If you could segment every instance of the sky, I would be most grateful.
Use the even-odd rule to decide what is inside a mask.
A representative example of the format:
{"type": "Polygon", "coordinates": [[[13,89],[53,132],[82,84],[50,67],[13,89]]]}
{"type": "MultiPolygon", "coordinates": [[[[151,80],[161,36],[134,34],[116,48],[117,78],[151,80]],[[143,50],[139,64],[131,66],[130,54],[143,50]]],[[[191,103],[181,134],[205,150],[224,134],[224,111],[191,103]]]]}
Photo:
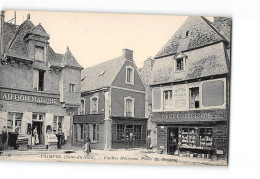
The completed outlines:
{"type": "MultiPolygon", "coordinates": [[[[159,15],[124,14],[106,13],[90,13],[68,12],[27,11],[16,11],[16,24],[19,25],[27,18],[29,12],[31,21],[36,25],[40,23],[50,36],[49,43],[56,53],[60,53],[64,54],[68,45],[70,50],[79,63],[81,65],[85,68],[90,67],[122,55],[122,49],[127,48],[134,51],[134,59],[137,66],[139,68],[143,67],[143,63],[149,56],[154,57],[187,18],[187,16],[159,15]]],[[[5,14],[5,21],[8,21],[14,17],[14,11],[9,11],[7,10],[5,14]]]]}

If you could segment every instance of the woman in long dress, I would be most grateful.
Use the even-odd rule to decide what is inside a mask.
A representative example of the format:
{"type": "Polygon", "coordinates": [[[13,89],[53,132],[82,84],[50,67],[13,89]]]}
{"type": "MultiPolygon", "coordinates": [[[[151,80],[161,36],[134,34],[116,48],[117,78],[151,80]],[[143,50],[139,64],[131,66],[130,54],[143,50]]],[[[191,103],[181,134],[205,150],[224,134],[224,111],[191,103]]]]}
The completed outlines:
{"type": "Polygon", "coordinates": [[[85,147],[85,151],[88,155],[91,151],[90,143],[90,139],[88,136],[86,139],[85,147]]]}
{"type": "Polygon", "coordinates": [[[33,133],[35,141],[35,145],[39,144],[39,137],[36,125],[33,131],[33,133]]]}

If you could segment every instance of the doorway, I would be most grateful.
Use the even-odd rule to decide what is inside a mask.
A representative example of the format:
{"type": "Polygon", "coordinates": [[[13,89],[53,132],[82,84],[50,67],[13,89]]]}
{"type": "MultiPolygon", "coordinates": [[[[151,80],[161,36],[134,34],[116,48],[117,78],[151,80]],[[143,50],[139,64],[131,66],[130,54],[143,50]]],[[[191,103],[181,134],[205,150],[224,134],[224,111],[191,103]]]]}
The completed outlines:
{"type": "Polygon", "coordinates": [[[178,143],[178,128],[169,127],[167,131],[167,153],[171,155],[173,155],[177,149],[178,143]]]}
{"type": "Polygon", "coordinates": [[[43,126],[43,122],[33,121],[32,126],[32,134],[34,129],[35,129],[35,126],[37,128],[37,132],[39,139],[39,145],[43,145],[44,143],[44,134],[43,130],[44,132],[43,126]]]}

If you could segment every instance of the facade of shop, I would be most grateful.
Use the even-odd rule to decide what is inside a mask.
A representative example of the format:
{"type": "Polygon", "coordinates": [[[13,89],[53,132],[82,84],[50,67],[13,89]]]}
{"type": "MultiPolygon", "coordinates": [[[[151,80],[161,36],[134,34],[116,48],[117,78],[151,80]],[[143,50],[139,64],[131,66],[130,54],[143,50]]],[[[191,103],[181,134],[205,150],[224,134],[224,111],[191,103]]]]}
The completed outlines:
{"type": "Polygon", "coordinates": [[[152,95],[152,120],[157,126],[157,148],[159,153],[164,153],[183,156],[205,158],[219,157],[226,158],[228,153],[229,133],[228,134],[229,124],[229,103],[230,81],[230,34],[231,18],[215,18],[213,23],[202,17],[188,17],[187,19],[155,57],[153,65],[151,81],[152,95]],[[213,25],[224,22],[227,26],[217,26],[222,28],[218,29],[213,25]]]}
{"type": "Polygon", "coordinates": [[[87,137],[89,137],[91,141],[91,146],[96,149],[100,149],[135,148],[145,147],[146,143],[147,117],[145,119],[145,88],[139,74],[133,59],[133,52],[127,49],[123,49],[123,55],[114,59],[105,62],[83,70],[82,73],[81,106],[79,111],[79,115],[75,115],[73,119],[73,145],[81,146],[85,142],[87,137]]]}
{"type": "Polygon", "coordinates": [[[56,54],[49,44],[50,35],[44,29],[41,24],[36,26],[31,22],[29,14],[25,21],[20,25],[4,22],[4,12],[1,13],[1,52],[0,75],[0,128],[1,132],[7,128],[8,134],[8,138],[7,142],[9,148],[18,148],[17,139],[26,141],[26,146],[32,147],[36,144],[41,145],[44,149],[48,145],[47,134],[58,134],[62,135],[62,143],[66,142],[71,143],[71,124],[73,113],[77,110],[80,105],[80,92],[81,86],[80,79],[82,67],[77,62],[68,48],[65,54],[56,54]],[[39,141],[35,142],[34,130],[36,127],[39,141]]]}

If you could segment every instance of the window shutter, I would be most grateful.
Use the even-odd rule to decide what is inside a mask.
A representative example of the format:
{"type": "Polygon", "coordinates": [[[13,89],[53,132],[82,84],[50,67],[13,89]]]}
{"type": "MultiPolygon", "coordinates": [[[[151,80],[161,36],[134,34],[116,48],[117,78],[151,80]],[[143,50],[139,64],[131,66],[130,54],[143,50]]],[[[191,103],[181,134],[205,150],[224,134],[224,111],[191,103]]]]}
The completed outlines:
{"type": "Polygon", "coordinates": [[[219,80],[215,81],[203,82],[202,87],[202,102],[203,106],[207,107],[210,106],[220,106],[224,104],[224,81],[222,80],[219,80]]]}
{"type": "Polygon", "coordinates": [[[156,110],[162,109],[161,108],[161,89],[159,88],[154,88],[153,91],[153,102],[152,106],[153,104],[153,109],[156,110]]]}
{"type": "Polygon", "coordinates": [[[36,92],[38,89],[39,75],[39,71],[34,69],[33,70],[33,88],[36,92]]]}

